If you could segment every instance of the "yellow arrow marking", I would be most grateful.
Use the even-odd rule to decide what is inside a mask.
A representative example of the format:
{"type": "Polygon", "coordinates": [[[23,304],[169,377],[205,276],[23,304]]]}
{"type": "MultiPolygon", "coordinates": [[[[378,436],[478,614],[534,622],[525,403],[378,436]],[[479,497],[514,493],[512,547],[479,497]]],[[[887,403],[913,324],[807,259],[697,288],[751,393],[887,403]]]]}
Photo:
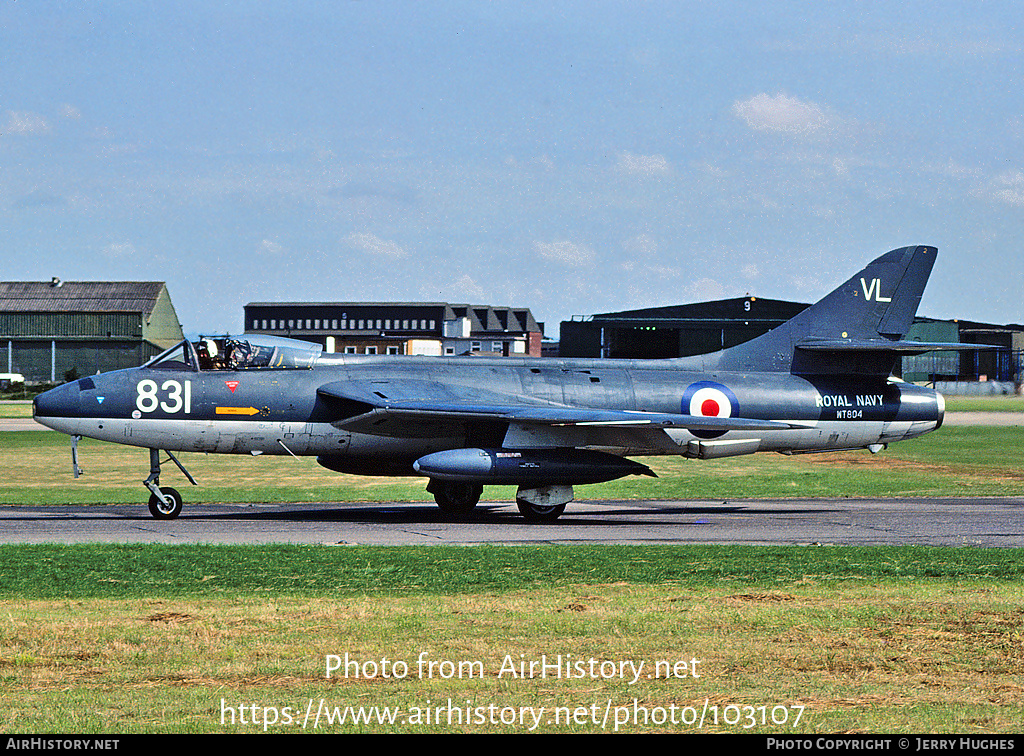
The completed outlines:
{"type": "Polygon", "coordinates": [[[252,407],[216,407],[216,414],[221,415],[252,415],[257,414],[261,411],[252,407]]]}

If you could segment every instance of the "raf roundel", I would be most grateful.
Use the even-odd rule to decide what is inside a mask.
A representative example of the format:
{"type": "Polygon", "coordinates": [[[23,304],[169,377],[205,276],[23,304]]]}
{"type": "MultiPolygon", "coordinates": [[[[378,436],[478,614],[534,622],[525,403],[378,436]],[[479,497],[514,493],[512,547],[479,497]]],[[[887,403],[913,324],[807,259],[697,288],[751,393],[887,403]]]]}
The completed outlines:
{"type": "MultiPolygon", "coordinates": [[[[689,385],[682,396],[681,409],[682,414],[694,416],[729,418],[738,416],[739,410],[738,402],[734,393],[727,386],[711,381],[701,381],[689,385]]],[[[725,431],[690,431],[701,438],[711,438],[723,435],[725,431]]]]}
{"type": "Polygon", "coordinates": [[[732,391],[722,384],[709,381],[701,381],[690,385],[684,392],[681,409],[683,413],[695,416],[721,417],[725,418],[732,417],[738,415],[738,402],[732,391]]]}

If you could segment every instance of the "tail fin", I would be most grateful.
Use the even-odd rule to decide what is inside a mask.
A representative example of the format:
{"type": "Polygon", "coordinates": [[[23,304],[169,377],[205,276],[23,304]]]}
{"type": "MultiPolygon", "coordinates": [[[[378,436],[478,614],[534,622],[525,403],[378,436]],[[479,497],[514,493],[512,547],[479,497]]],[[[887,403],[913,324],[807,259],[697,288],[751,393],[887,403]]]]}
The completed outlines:
{"type": "Polygon", "coordinates": [[[811,375],[889,375],[899,353],[914,353],[957,346],[902,341],[911,325],[935,260],[937,248],[925,246],[911,246],[894,250],[878,258],[826,297],[774,330],[750,341],[719,353],[718,368],[728,370],[786,372],[811,375]]]}

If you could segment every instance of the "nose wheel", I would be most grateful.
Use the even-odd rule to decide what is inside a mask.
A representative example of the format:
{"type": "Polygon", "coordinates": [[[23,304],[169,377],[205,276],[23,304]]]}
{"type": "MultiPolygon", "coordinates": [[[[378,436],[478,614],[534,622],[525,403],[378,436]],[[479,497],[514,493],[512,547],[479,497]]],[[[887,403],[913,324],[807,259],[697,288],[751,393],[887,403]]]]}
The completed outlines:
{"type": "MultiPolygon", "coordinates": [[[[152,492],[148,504],[150,513],[156,519],[166,520],[178,517],[183,508],[183,500],[181,495],[176,489],[169,487],[159,487],[159,480],[161,464],[159,449],[150,449],[150,475],[143,483],[152,492]]],[[[168,456],[188,479],[192,485],[197,485],[196,481],[171,452],[167,451],[168,456]]]]}
{"type": "Polygon", "coordinates": [[[176,489],[169,487],[159,487],[160,497],[155,494],[151,495],[148,503],[149,511],[155,519],[175,519],[180,513],[183,506],[183,500],[180,494],[176,489]]]}

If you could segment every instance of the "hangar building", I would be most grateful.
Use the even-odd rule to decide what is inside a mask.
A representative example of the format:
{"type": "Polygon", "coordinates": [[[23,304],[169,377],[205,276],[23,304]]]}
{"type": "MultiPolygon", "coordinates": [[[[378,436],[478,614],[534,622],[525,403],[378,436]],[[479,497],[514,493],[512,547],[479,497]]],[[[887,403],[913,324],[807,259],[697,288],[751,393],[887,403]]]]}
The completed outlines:
{"type": "Polygon", "coordinates": [[[138,366],[184,337],[165,284],[161,282],[72,282],[54,278],[48,282],[0,282],[0,344],[3,348],[8,372],[22,373],[29,382],[62,381],[66,375],[87,375],[111,370],[138,366]]]}
{"type": "Polygon", "coordinates": [[[908,337],[930,342],[933,333],[951,334],[952,340],[967,343],[992,345],[996,349],[968,351],[960,353],[929,353],[914,357],[906,357],[903,362],[904,378],[917,381],[973,381],[1015,383],[1019,388],[1022,379],[1021,360],[1024,349],[1024,324],[989,324],[960,319],[949,321],[941,321],[918,317],[908,337]],[[955,368],[943,370],[934,366],[952,358],[955,368]]]}
{"type": "Polygon", "coordinates": [[[598,357],[648,359],[681,357],[708,353],[740,344],[777,327],[810,305],[748,296],[739,298],[700,303],[597,314],[585,318],[562,322],[560,329],[560,357],[598,357]]]}
{"type": "Polygon", "coordinates": [[[542,324],[538,324],[529,309],[429,302],[256,302],[244,306],[246,333],[276,335],[318,343],[329,353],[413,355],[460,355],[541,356],[542,324]]]}
{"type": "MultiPolygon", "coordinates": [[[[559,353],[563,357],[595,357],[649,359],[680,357],[708,353],[740,344],[773,329],[807,308],[809,304],[747,296],[726,300],[598,314],[561,323],[559,353]]],[[[939,320],[917,317],[907,336],[908,340],[989,344],[998,348],[994,350],[958,352],[935,352],[903,358],[899,370],[905,380],[924,382],[987,381],[1021,383],[1021,358],[1024,347],[1024,326],[986,324],[963,320],[939,320]]]]}

